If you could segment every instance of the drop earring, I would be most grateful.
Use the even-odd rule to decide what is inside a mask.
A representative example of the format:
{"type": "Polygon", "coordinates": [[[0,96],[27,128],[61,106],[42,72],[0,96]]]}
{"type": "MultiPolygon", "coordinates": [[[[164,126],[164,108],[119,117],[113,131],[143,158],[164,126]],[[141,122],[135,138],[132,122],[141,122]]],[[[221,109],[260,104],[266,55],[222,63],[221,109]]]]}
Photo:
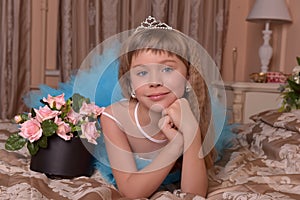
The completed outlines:
{"type": "Polygon", "coordinates": [[[136,97],[135,91],[133,89],[131,92],[131,97],[135,99],[136,97]]]}
{"type": "Polygon", "coordinates": [[[191,91],[191,87],[188,85],[186,85],[185,90],[186,93],[189,93],[191,91]]]}

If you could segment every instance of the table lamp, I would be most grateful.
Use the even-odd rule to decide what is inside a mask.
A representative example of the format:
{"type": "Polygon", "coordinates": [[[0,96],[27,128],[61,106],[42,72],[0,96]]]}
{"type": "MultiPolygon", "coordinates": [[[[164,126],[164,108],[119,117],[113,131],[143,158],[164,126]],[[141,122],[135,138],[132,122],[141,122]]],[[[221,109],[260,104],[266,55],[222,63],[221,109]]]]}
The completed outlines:
{"type": "Polygon", "coordinates": [[[269,42],[271,37],[272,32],[270,29],[270,22],[281,23],[292,22],[287,5],[285,1],[286,0],[256,0],[246,20],[252,22],[265,23],[265,29],[262,31],[263,35],[263,41],[264,41],[262,45],[259,49],[259,55],[261,62],[261,72],[266,73],[268,70],[268,66],[270,62],[271,56],[272,58],[273,49],[270,44],[269,42]]]}

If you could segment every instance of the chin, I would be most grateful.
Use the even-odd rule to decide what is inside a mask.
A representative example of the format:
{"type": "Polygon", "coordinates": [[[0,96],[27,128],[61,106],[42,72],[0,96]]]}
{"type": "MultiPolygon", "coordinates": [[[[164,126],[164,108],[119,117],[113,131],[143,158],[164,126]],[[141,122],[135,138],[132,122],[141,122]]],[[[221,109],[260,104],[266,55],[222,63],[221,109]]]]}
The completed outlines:
{"type": "Polygon", "coordinates": [[[158,102],[154,103],[149,106],[149,109],[155,112],[161,112],[165,109],[169,107],[176,99],[173,101],[168,101],[158,102]]]}
{"type": "Polygon", "coordinates": [[[161,112],[167,107],[161,104],[153,104],[152,106],[151,104],[150,110],[156,112],[161,112]]]}

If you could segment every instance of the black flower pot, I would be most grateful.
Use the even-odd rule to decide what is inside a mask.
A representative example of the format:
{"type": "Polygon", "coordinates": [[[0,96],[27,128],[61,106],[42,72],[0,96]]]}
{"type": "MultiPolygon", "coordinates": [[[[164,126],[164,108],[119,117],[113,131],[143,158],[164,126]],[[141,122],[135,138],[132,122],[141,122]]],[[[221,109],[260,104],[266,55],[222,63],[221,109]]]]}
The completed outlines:
{"type": "Polygon", "coordinates": [[[44,173],[50,178],[72,178],[80,176],[91,176],[93,172],[93,164],[92,166],[93,157],[90,152],[92,144],[88,143],[85,139],[81,139],[78,137],[74,137],[70,140],[66,141],[56,135],[54,135],[48,138],[48,147],[44,149],[45,148],[40,148],[36,155],[31,157],[30,169],[39,172],[44,173]]]}

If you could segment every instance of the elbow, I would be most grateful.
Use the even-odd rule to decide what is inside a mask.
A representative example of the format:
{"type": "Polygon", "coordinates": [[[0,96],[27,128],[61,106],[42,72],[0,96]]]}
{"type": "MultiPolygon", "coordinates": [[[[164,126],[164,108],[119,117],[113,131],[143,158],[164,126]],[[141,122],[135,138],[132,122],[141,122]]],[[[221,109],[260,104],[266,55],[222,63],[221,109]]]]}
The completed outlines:
{"type": "Polygon", "coordinates": [[[149,185],[148,187],[142,184],[134,183],[135,184],[129,183],[125,183],[127,184],[119,184],[118,187],[118,191],[120,192],[122,196],[131,199],[135,199],[148,198],[154,193],[156,189],[155,189],[149,185]]]}
{"type": "Polygon", "coordinates": [[[128,189],[124,188],[123,191],[121,188],[119,191],[123,197],[131,199],[135,199],[148,198],[150,197],[152,193],[148,193],[145,191],[142,190],[144,189],[139,189],[135,188],[131,189],[131,190],[127,188],[128,189]]]}
{"type": "Polygon", "coordinates": [[[207,190],[202,190],[204,189],[199,190],[199,188],[197,191],[193,190],[182,190],[181,192],[194,195],[200,196],[204,198],[206,198],[207,194],[207,190]]]}
{"type": "Polygon", "coordinates": [[[203,179],[201,184],[185,185],[181,185],[181,191],[185,193],[189,193],[195,195],[202,196],[200,197],[206,198],[208,190],[208,180],[204,181],[203,182],[203,179]]]}

